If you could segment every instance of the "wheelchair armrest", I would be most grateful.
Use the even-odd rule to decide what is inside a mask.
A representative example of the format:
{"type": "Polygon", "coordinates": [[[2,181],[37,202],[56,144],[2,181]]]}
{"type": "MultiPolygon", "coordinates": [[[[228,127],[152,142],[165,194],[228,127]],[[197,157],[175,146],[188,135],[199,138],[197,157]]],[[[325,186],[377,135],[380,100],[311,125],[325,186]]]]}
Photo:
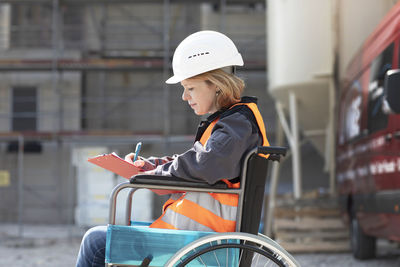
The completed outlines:
{"type": "MultiPolygon", "coordinates": [[[[213,185],[210,185],[204,182],[194,182],[186,181],[182,179],[175,177],[162,176],[150,175],[144,175],[140,174],[135,176],[131,178],[129,182],[122,183],[116,186],[113,190],[110,197],[109,224],[115,224],[116,206],[117,196],[120,191],[127,188],[130,188],[134,190],[142,188],[147,188],[158,194],[162,191],[181,192],[196,192],[229,193],[238,194],[243,191],[243,188],[230,188],[223,182],[219,182],[213,185]]],[[[126,218],[131,218],[127,214],[126,218]]]]}
{"type": "Polygon", "coordinates": [[[168,186],[172,186],[178,188],[183,188],[192,187],[210,189],[226,189],[228,188],[227,184],[221,181],[211,185],[205,182],[195,182],[187,181],[177,177],[162,176],[152,175],[145,175],[139,174],[141,175],[137,175],[130,179],[131,184],[151,185],[168,186]]]}
{"type": "Polygon", "coordinates": [[[286,154],[287,149],[286,147],[270,146],[261,146],[257,147],[257,153],[262,154],[269,155],[268,159],[274,161],[280,161],[281,157],[284,157],[286,154]]]}

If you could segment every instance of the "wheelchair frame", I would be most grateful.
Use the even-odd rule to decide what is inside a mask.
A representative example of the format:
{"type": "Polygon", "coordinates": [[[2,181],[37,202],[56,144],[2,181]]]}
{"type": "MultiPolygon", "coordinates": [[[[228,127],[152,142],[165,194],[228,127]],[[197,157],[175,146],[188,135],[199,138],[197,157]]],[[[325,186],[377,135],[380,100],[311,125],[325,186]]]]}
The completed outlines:
{"type": "MultiPolygon", "coordinates": [[[[131,189],[128,195],[125,214],[126,225],[131,225],[131,211],[133,194],[139,189],[150,189],[173,190],[196,192],[238,194],[238,206],[236,218],[236,232],[232,233],[219,233],[211,234],[196,240],[187,245],[180,250],[167,262],[165,266],[175,266],[177,259],[195,248],[212,241],[230,238],[236,240],[255,243],[257,246],[264,247],[276,257],[284,260],[289,264],[286,266],[299,266],[295,259],[277,243],[266,236],[260,234],[256,235],[253,230],[243,232],[242,226],[243,218],[242,219],[244,206],[249,160],[254,156],[258,156],[258,154],[269,154],[268,160],[272,160],[279,161],[281,156],[285,156],[286,148],[280,147],[264,147],[260,146],[253,149],[245,155],[242,167],[240,179],[241,186],[237,189],[232,188],[228,188],[226,184],[222,182],[211,185],[201,182],[195,182],[185,181],[179,178],[148,175],[137,175],[128,182],[122,183],[116,186],[113,190],[110,197],[109,224],[115,225],[117,195],[124,189],[130,188],[131,189]]],[[[135,266],[115,263],[106,263],[105,267],[118,266],[135,266]]],[[[265,164],[269,164],[267,160],[265,164]]]]}

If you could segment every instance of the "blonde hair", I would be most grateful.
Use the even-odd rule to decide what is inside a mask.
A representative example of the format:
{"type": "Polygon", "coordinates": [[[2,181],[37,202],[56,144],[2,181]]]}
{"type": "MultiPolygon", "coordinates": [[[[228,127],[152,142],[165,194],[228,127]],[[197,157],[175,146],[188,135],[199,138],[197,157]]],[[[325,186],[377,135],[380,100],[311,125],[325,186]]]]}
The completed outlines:
{"type": "Polygon", "coordinates": [[[210,85],[213,84],[217,87],[217,98],[216,102],[219,109],[228,108],[232,105],[240,101],[242,92],[243,92],[245,85],[244,81],[240,78],[232,74],[230,74],[221,69],[218,69],[200,74],[189,79],[199,79],[203,80],[210,85]]]}

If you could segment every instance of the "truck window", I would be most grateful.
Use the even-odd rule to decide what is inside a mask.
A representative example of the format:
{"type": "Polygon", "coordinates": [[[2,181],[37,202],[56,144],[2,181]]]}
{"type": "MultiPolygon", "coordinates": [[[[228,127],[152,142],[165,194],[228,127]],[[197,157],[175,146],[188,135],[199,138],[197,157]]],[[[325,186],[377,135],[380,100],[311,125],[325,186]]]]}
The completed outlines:
{"type": "Polygon", "coordinates": [[[340,104],[340,122],[338,126],[339,128],[339,144],[341,145],[353,139],[358,137],[360,135],[361,125],[362,97],[362,88],[361,84],[359,80],[355,80],[351,85],[346,94],[343,98],[340,104]]]}
{"type": "Polygon", "coordinates": [[[394,45],[392,42],[372,63],[371,67],[369,88],[368,99],[368,132],[370,133],[386,128],[388,121],[388,115],[383,110],[383,83],[386,72],[392,68],[393,53],[394,45]]]}

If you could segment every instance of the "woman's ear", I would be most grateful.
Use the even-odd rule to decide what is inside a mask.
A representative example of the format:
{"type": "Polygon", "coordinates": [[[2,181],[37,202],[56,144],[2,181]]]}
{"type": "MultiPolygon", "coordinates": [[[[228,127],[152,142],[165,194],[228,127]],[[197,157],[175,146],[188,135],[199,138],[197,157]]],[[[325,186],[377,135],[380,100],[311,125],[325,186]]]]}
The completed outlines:
{"type": "Polygon", "coordinates": [[[215,90],[217,96],[221,91],[221,90],[218,86],[213,83],[211,85],[213,89],[214,90],[215,90]]]}

